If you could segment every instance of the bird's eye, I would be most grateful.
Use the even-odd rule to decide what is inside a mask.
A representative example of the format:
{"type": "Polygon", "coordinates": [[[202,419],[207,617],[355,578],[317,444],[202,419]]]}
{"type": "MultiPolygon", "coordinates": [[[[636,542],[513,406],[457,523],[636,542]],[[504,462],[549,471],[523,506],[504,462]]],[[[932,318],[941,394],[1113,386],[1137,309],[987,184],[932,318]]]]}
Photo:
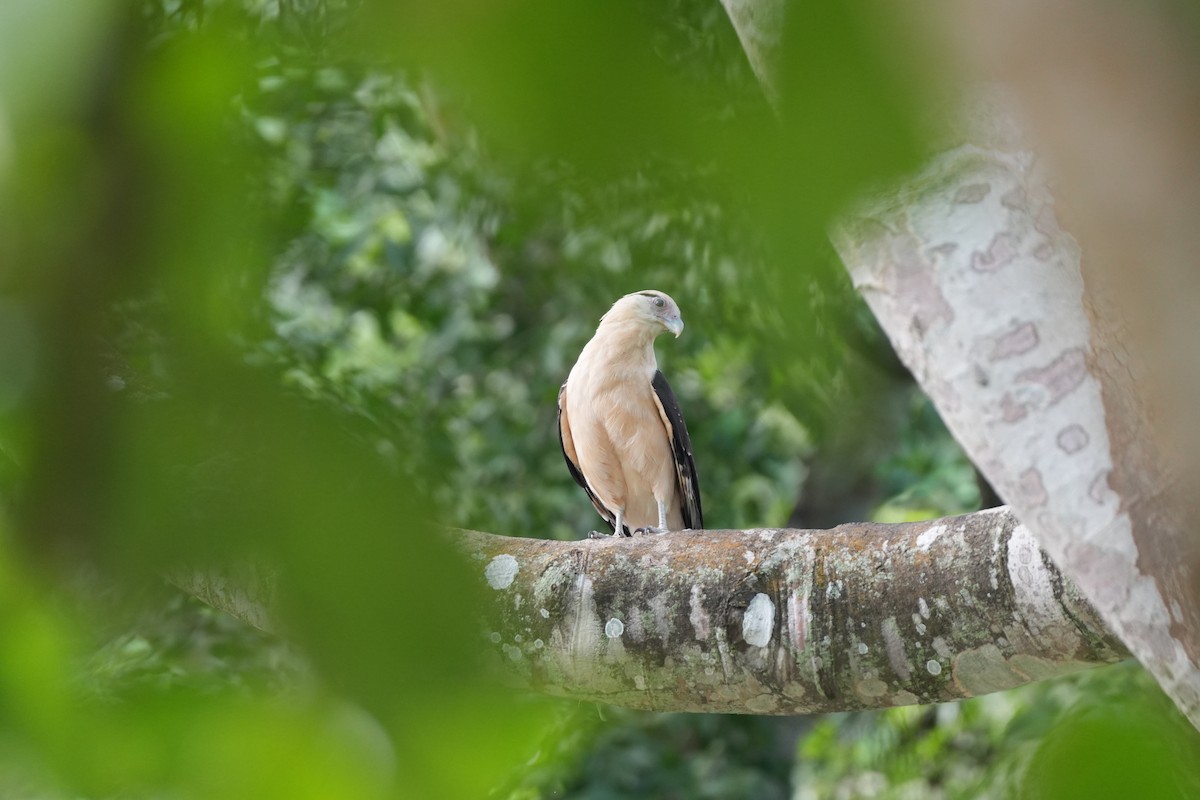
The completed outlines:
{"type": "Polygon", "coordinates": [[[660,308],[665,305],[665,301],[660,297],[654,299],[655,306],[660,308]]]}

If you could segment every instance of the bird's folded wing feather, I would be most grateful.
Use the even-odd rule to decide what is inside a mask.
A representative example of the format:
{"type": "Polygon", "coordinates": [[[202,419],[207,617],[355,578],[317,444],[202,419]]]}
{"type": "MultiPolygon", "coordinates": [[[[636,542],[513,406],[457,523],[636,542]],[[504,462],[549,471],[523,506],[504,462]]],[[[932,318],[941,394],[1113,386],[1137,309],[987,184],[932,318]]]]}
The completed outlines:
{"type": "Polygon", "coordinates": [[[661,371],[656,371],[652,384],[656,403],[671,443],[682,516],[686,528],[699,530],[703,528],[699,481],[697,476],[690,439],[678,401],[665,377],[661,371]]]}
{"type": "Polygon", "coordinates": [[[615,514],[604,506],[597,497],[588,483],[580,468],[570,428],[566,400],[567,384],[563,383],[558,396],[558,424],[560,443],[565,461],[573,478],[585,491],[597,511],[608,524],[610,528],[615,530],[615,514]]]}

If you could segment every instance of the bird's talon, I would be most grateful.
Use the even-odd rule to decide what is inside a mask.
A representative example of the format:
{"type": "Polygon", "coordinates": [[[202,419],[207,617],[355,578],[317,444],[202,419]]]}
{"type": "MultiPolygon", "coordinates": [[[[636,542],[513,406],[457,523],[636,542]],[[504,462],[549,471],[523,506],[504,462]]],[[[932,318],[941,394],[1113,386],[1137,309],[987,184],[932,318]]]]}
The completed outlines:
{"type": "Polygon", "coordinates": [[[589,532],[588,537],[590,539],[606,539],[611,535],[600,531],[593,530],[589,532]]]}

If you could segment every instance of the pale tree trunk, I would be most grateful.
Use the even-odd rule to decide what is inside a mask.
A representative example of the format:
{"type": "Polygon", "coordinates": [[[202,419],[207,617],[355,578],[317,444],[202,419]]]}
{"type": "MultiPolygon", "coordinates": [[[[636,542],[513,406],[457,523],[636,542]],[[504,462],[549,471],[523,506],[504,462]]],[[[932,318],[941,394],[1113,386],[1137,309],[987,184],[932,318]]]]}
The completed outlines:
{"type": "Polygon", "coordinates": [[[768,99],[774,104],[778,102],[778,53],[784,27],[785,0],[721,0],[732,22],[750,64],[768,99]]]}
{"type": "Polygon", "coordinates": [[[1174,435],[1188,445],[1177,449],[1195,458],[1196,356],[1196,209],[1200,208],[1194,115],[1181,120],[1175,106],[1195,108],[1194,68],[1138,10],[1115,20],[1081,2],[1052,6],[1022,2],[1014,6],[977,3],[943,11],[956,25],[929,25],[931,42],[1010,82],[1005,87],[1028,109],[1072,194],[1072,219],[1098,248],[1085,282],[1077,242],[1060,228],[1039,159],[1018,144],[1023,137],[1009,115],[990,105],[972,103],[970,143],[947,151],[908,184],[865,203],[833,233],[839,253],[890,339],[967,452],[1061,568],[1194,723],[1200,725],[1200,605],[1197,601],[1194,505],[1176,483],[1196,476],[1195,463],[1175,462],[1160,444],[1174,435]],[[1115,98],[1098,85],[1113,75],[1077,65],[1088,56],[1126,66],[1115,98]],[[1151,425],[1159,404],[1173,429],[1151,425]]]}
{"type": "Polygon", "coordinates": [[[837,245],[855,280],[901,356],[933,400],[955,437],[1067,575],[1087,594],[1106,621],[1191,716],[1200,712],[1200,675],[1187,652],[1185,622],[1194,609],[1187,591],[1187,565],[1177,539],[1185,532],[1162,495],[1167,487],[1152,458],[1128,370],[1114,371],[1113,340],[1097,335],[1089,321],[1077,246],[1057,227],[1050,202],[1024,156],[963,148],[938,159],[916,185],[938,185],[937,193],[902,191],[887,203],[864,209],[837,232],[837,245]],[[1142,494],[1157,484],[1158,494],[1142,494]]]}

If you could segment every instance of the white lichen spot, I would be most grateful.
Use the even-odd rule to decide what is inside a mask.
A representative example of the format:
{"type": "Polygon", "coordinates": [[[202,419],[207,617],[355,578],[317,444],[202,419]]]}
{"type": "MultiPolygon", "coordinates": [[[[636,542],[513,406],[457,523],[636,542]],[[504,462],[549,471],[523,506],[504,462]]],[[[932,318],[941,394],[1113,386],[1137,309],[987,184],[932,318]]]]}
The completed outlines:
{"type": "Polygon", "coordinates": [[[747,563],[752,565],[755,560],[755,556],[752,551],[746,550],[743,555],[747,563]]]}
{"type": "Polygon", "coordinates": [[[1168,608],[1172,621],[1177,622],[1181,621],[1184,617],[1182,608],[1179,602],[1175,599],[1171,599],[1168,608]]]}
{"type": "MultiPolygon", "coordinates": [[[[1042,556],[1037,538],[1023,525],[1019,525],[1011,531],[1008,543],[1009,577],[1012,583],[1015,607],[1021,610],[1022,626],[1035,636],[1047,635],[1048,645],[1060,652],[1071,652],[1081,645],[1082,641],[1073,625],[1066,619],[1055,591],[1056,581],[1042,556]]],[[[1093,598],[1100,608],[1104,606],[1099,598],[1093,598]]]]}
{"type": "Polygon", "coordinates": [[[753,646],[764,647],[770,642],[775,620],[775,605],[769,596],[763,593],[758,593],[751,600],[743,616],[742,628],[745,641],[753,646]]]}
{"type": "Polygon", "coordinates": [[[671,618],[669,608],[669,593],[665,591],[649,599],[648,607],[653,617],[654,631],[658,637],[665,642],[671,637],[672,629],[671,618]]]}
{"type": "Polygon", "coordinates": [[[834,599],[839,599],[841,596],[841,591],[842,585],[841,581],[835,581],[827,585],[826,592],[827,598],[834,599]]]}
{"type": "Polygon", "coordinates": [[[919,635],[924,635],[927,629],[923,622],[922,618],[919,614],[913,613],[912,618],[916,630],[919,635]]]}
{"type": "Polygon", "coordinates": [[[857,650],[858,654],[863,655],[867,654],[869,651],[868,645],[864,642],[859,642],[857,646],[857,650]]]}
{"type": "Polygon", "coordinates": [[[533,645],[534,650],[541,650],[544,646],[544,642],[539,638],[534,640],[533,645]]]}
{"type": "Polygon", "coordinates": [[[926,664],[926,668],[929,673],[934,676],[939,675],[942,670],[942,666],[938,660],[930,659],[926,664]]]}
{"type": "Polygon", "coordinates": [[[493,643],[500,643],[502,638],[500,632],[492,632],[489,636],[489,640],[493,643]]]}
{"type": "Polygon", "coordinates": [[[808,634],[808,621],[809,617],[808,604],[808,596],[795,589],[789,595],[787,606],[787,620],[788,632],[792,646],[797,653],[805,648],[808,634]]]}
{"type": "Polygon", "coordinates": [[[646,689],[646,681],[643,675],[634,675],[634,684],[636,689],[643,691],[646,689]]]}
{"type": "Polygon", "coordinates": [[[916,542],[917,548],[922,551],[927,551],[930,547],[942,534],[946,532],[946,527],[940,523],[932,525],[918,536],[916,542]]]}
{"type": "Polygon", "coordinates": [[[894,616],[884,619],[881,625],[881,632],[890,665],[897,676],[902,680],[907,681],[911,675],[911,668],[904,651],[904,642],[900,634],[898,625],[894,616]]]}
{"type": "Polygon", "coordinates": [[[522,657],[522,653],[520,648],[514,645],[505,644],[502,648],[503,652],[513,661],[519,661],[522,657]]]}
{"type": "Polygon", "coordinates": [[[603,620],[598,612],[592,579],[586,574],[579,574],[573,582],[572,591],[568,593],[568,607],[564,614],[564,628],[569,631],[569,645],[581,660],[599,656],[599,649],[604,641],[603,630],[603,620]]]}
{"type": "Polygon", "coordinates": [[[920,616],[928,620],[930,616],[930,610],[926,600],[922,597],[918,597],[918,609],[920,616]]]}
{"type": "Polygon", "coordinates": [[[545,619],[549,619],[550,613],[546,608],[540,608],[539,611],[540,616],[545,619]]]}
{"type": "Polygon", "coordinates": [[[523,597],[519,593],[515,595],[514,602],[514,609],[519,610],[523,602],[523,597]]]}
{"type": "Polygon", "coordinates": [[[515,634],[517,635],[514,635],[514,640],[515,642],[520,643],[523,641],[523,637],[519,634],[515,634]]]}
{"type": "Polygon", "coordinates": [[[607,637],[611,639],[619,638],[624,632],[624,624],[621,620],[614,617],[607,622],[604,629],[607,637]]]}
{"type": "Polygon", "coordinates": [[[489,562],[484,571],[486,580],[491,588],[498,590],[506,589],[512,584],[519,570],[519,564],[514,556],[506,554],[502,554],[495,557],[489,562]]]}
{"type": "Polygon", "coordinates": [[[943,658],[951,658],[951,649],[942,637],[935,637],[932,642],[932,647],[937,654],[943,658]]]}
{"type": "Polygon", "coordinates": [[[751,698],[746,701],[747,708],[752,712],[758,714],[769,714],[777,708],[778,702],[771,694],[761,694],[751,698]]]}
{"type": "Polygon", "coordinates": [[[710,631],[710,618],[703,606],[703,592],[698,584],[694,584],[691,589],[690,596],[690,610],[689,619],[693,627],[695,638],[700,641],[704,641],[708,639],[710,631]]]}

